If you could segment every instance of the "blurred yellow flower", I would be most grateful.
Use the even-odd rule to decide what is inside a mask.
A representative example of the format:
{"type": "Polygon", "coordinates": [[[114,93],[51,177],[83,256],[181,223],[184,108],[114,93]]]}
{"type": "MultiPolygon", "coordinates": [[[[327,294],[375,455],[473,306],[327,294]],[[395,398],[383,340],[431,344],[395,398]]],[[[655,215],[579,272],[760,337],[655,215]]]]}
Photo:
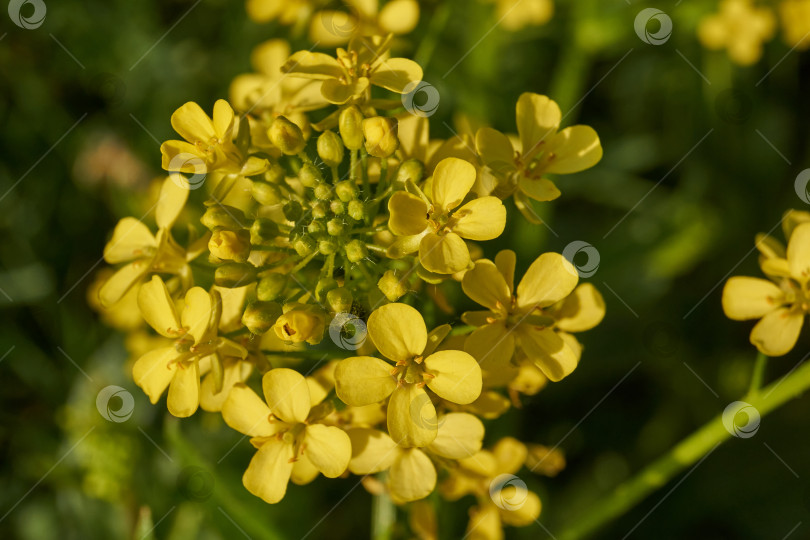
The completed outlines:
{"type": "Polygon", "coordinates": [[[292,25],[309,17],[313,9],[313,0],[247,0],[246,5],[247,14],[254,21],[258,23],[265,23],[275,20],[284,25],[292,25]]]}
{"type": "Polygon", "coordinates": [[[388,431],[395,442],[404,447],[425,447],[437,438],[436,410],[425,386],[438,396],[453,403],[464,404],[473,402],[480,394],[482,385],[480,368],[474,358],[465,352],[454,350],[434,351],[437,343],[429,338],[423,318],[417,310],[405,304],[395,303],[383,306],[373,312],[368,320],[368,335],[380,353],[386,358],[396,363],[394,368],[384,360],[368,356],[351,357],[340,362],[335,370],[336,392],[341,401],[353,406],[361,406],[383,401],[390,396],[388,404],[388,431]]]}
{"type": "Polygon", "coordinates": [[[258,449],[243,476],[243,483],[247,490],[271,504],[277,503],[284,497],[290,479],[297,483],[308,483],[319,472],[329,478],[336,478],[346,470],[352,455],[351,441],[346,433],[339,428],[321,423],[324,414],[331,409],[317,406],[312,399],[307,379],[296,371],[286,368],[276,368],[267,372],[262,379],[264,402],[254,391],[242,384],[237,384],[231,391],[222,408],[223,418],[230,427],[251,438],[251,444],[258,449]]]}
{"type": "Polygon", "coordinates": [[[492,240],[503,232],[506,221],[506,209],[498,197],[488,196],[476,198],[458,208],[468,195],[476,179],[475,167],[462,159],[446,158],[436,166],[432,180],[430,198],[420,191],[418,196],[406,191],[398,191],[389,199],[388,208],[390,213],[389,226],[391,232],[400,237],[388,249],[389,256],[396,258],[418,251],[420,262],[430,272],[449,274],[465,269],[470,263],[469,250],[464,240],[492,240]]]}
{"type": "Polygon", "coordinates": [[[486,0],[487,2],[496,4],[496,17],[500,24],[505,30],[514,32],[522,29],[527,26],[539,26],[545,24],[551,19],[554,12],[554,5],[552,0],[486,0]]]}
{"type": "Polygon", "coordinates": [[[782,0],[778,6],[778,12],[785,40],[789,46],[802,50],[810,49],[810,0],[782,0]]]}
{"type": "Polygon", "coordinates": [[[772,38],[775,30],[775,17],[769,7],[755,7],[751,0],[721,0],[718,12],[707,16],[702,19],[698,27],[698,38],[706,48],[714,50],[726,49],[731,60],[740,65],[746,66],[757,62],[762,55],[762,47],[764,43],[772,38]]]}
{"type": "Polygon", "coordinates": [[[325,10],[315,13],[310,22],[309,38],[313,43],[317,43],[324,47],[336,46],[348,42],[351,37],[360,36],[387,34],[401,35],[409,33],[415,28],[419,20],[420,10],[418,0],[389,0],[380,8],[378,0],[344,0],[350,12],[331,10],[325,10]]]}

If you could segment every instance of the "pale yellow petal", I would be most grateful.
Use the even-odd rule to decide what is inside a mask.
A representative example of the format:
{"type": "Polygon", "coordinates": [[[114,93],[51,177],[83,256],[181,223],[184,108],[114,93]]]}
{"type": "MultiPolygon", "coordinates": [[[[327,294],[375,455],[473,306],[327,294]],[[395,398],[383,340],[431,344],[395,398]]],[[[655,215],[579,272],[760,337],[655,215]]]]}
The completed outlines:
{"type": "Polygon", "coordinates": [[[388,407],[388,431],[393,440],[403,447],[423,447],[429,445],[436,437],[438,424],[435,407],[425,390],[414,384],[404,384],[396,389],[391,396],[388,407]]]}
{"type": "Polygon", "coordinates": [[[588,330],[598,325],[604,317],[606,310],[604,300],[600,292],[590,283],[582,283],[563,301],[562,305],[554,314],[557,328],[570,332],[580,332],[588,330]]]}
{"type": "Polygon", "coordinates": [[[275,368],[267,372],[262,379],[262,386],[266,402],[274,415],[285,422],[292,423],[302,423],[306,420],[311,408],[311,404],[308,386],[303,375],[294,370],[287,368],[275,368]]]}
{"type": "Polygon", "coordinates": [[[428,447],[429,451],[449,459],[459,459],[471,456],[481,449],[484,432],[484,426],[478,418],[469,413],[450,413],[439,418],[439,425],[437,437],[428,447]]]}
{"type": "Polygon", "coordinates": [[[280,501],[286,493],[288,483],[292,472],[294,455],[292,444],[283,440],[272,439],[262,445],[252,459],[243,477],[243,484],[248,491],[270,504],[274,504],[280,501]]]}
{"type": "Polygon", "coordinates": [[[175,360],[179,355],[173,346],[171,347],[158,349],[147,352],[134,363],[132,373],[134,382],[146,393],[153,405],[157,402],[170,384],[177,367],[175,360]]]}
{"type": "Polygon", "coordinates": [[[787,257],[790,267],[791,276],[802,283],[806,283],[810,277],[810,223],[802,223],[795,228],[790,237],[787,250],[787,257]]]}
{"type": "Polygon", "coordinates": [[[535,493],[520,485],[510,485],[500,492],[515,504],[506,505],[500,509],[500,515],[503,522],[508,525],[519,527],[528,526],[536,522],[540,515],[542,506],[539,498],[535,493]]]}
{"type": "Polygon", "coordinates": [[[193,287],[186,293],[185,300],[185,306],[182,312],[181,318],[183,327],[187,329],[189,334],[194,337],[195,343],[200,343],[208,327],[210,321],[212,309],[212,302],[211,295],[206,291],[200,287],[193,287]]]}
{"type": "Polygon", "coordinates": [[[294,464],[291,476],[291,481],[297,485],[305,485],[310,483],[316,479],[319,473],[318,470],[305,455],[299,455],[294,464]]]}
{"type": "Polygon", "coordinates": [[[397,93],[403,94],[410,85],[414,86],[422,80],[423,74],[422,68],[414,61],[404,58],[391,58],[382,62],[380,66],[373,72],[370,78],[370,82],[376,86],[379,86],[397,93]]]}
{"type": "Polygon", "coordinates": [[[727,317],[734,320],[741,320],[758,319],[778,308],[784,302],[784,293],[779,287],[769,280],[750,277],[734,276],[727,281],[724,287],[722,295],[722,306],[727,317]]]}
{"type": "Polygon", "coordinates": [[[496,174],[505,175],[515,171],[515,151],[508,137],[495,129],[486,127],[478,130],[476,134],[476,147],[485,165],[491,168],[496,174]]]}
{"type": "Polygon", "coordinates": [[[304,452],[306,456],[318,470],[328,478],[335,478],[341,475],[346,470],[352,456],[351,442],[348,435],[338,427],[319,424],[313,424],[306,427],[304,441],[304,452]]]}
{"type": "Polygon", "coordinates": [[[381,29],[386,33],[391,33],[399,35],[410,33],[418,24],[420,11],[419,4],[416,0],[393,0],[386,3],[380,11],[378,18],[378,23],[381,29]]]}
{"type": "Polygon", "coordinates": [[[201,383],[200,406],[203,410],[210,412],[221,412],[223,406],[231,391],[236,384],[245,382],[252,370],[252,363],[237,361],[229,364],[224,367],[223,372],[222,388],[218,393],[216,390],[216,382],[214,372],[208,372],[203,379],[201,383]]]}
{"type": "Polygon", "coordinates": [[[493,196],[485,196],[472,200],[453,213],[453,218],[455,222],[452,227],[453,232],[466,239],[479,241],[490,240],[498,237],[504,230],[506,223],[506,209],[501,200],[493,196]]]}
{"type": "Polygon", "coordinates": [[[543,202],[551,201],[557,199],[562,193],[551,180],[544,178],[537,179],[522,177],[519,182],[519,190],[532,199],[543,202]]]}
{"type": "Polygon", "coordinates": [[[115,264],[132,261],[137,258],[150,256],[150,251],[157,247],[156,239],[147,226],[137,219],[131,217],[127,217],[120,220],[117,224],[110,240],[104,247],[104,259],[108,264],[115,264]]]}
{"type": "Polygon", "coordinates": [[[545,96],[532,93],[524,93],[519,97],[516,108],[517,126],[521,142],[523,156],[530,156],[536,153],[546,143],[549,136],[554,134],[558,128],[561,121],[561,112],[557,103],[545,96]]]}
{"type": "Polygon", "coordinates": [[[427,343],[427,330],[421,314],[414,308],[408,305],[400,303],[392,303],[380,307],[372,312],[368,320],[368,333],[376,347],[382,355],[396,362],[408,360],[422,353],[427,343]]]}
{"type": "Polygon", "coordinates": [[[469,251],[463,239],[454,233],[448,233],[444,235],[438,235],[434,233],[427,233],[420,242],[419,249],[420,264],[429,271],[441,274],[453,274],[469,267],[470,259],[469,251]]]}
{"type": "Polygon", "coordinates": [[[346,103],[363,95],[369,87],[369,80],[364,77],[346,84],[337,79],[329,79],[324,81],[321,87],[321,91],[324,98],[331,103],[341,105],[346,103]]]}
{"type": "Polygon", "coordinates": [[[277,433],[279,427],[278,423],[272,425],[269,419],[271,411],[264,401],[251,389],[243,384],[235,384],[228,395],[222,407],[222,415],[225,423],[233,429],[245,435],[252,437],[269,437],[277,433]]]}
{"type": "Polygon", "coordinates": [[[514,354],[515,346],[514,336],[505,327],[502,321],[498,321],[491,324],[487,324],[478,328],[469,335],[463,349],[477,359],[482,372],[483,383],[487,388],[504,386],[514,379],[518,373],[518,369],[511,361],[514,354]]]}
{"type": "Polygon", "coordinates": [[[214,125],[212,121],[197,103],[193,102],[187,102],[175,111],[171,117],[171,123],[176,132],[182,136],[187,141],[193,143],[197,141],[208,141],[216,136],[214,125]]]}
{"type": "Polygon", "coordinates": [[[347,433],[351,441],[352,453],[349,469],[353,474],[361,475],[374,474],[389,468],[399,454],[398,447],[389,435],[378,430],[366,428],[355,428],[347,430],[347,433]]]}
{"type": "Polygon", "coordinates": [[[392,233],[401,236],[417,235],[425,230],[428,225],[427,214],[428,208],[425,202],[418,196],[403,191],[399,191],[392,195],[388,202],[388,207],[390,215],[388,226],[392,233]]]}
{"type": "Polygon", "coordinates": [[[756,324],[751,333],[750,338],[751,343],[757,347],[760,352],[769,356],[781,356],[786,354],[794,348],[803,326],[804,314],[794,312],[786,308],[780,308],[767,314],[756,324]]]}
{"type": "Polygon", "coordinates": [[[523,466],[528,454],[528,450],[524,444],[518,440],[512,437],[504,437],[497,442],[491,450],[496,462],[496,470],[497,474],[515,474],[523,466]]]}
{"type": "Polygon", "coordinates": [[[545,307],[555,303],[569,295],[574,289],[578,281],[578,274],[573,265],[560,254],[549,252],[541,255],[534,261],[524,275],[517,288],[517,303],[519,307],[527,307],[535,305],[545,307]]]}
{"type": "Polygon", "coordinates": [[[449,401],[459,404],[469,404],[480,396],[482,385],[481,368],[473,357],[468,353],[461,351],[446,350],[437,352],[431,355],[424,360],[425,371],[434,377],[428,380],[428,387],[439,396],[449,401]]]}
{"type": "Polygon", "coordinates": [[[544,150],[554,155],[548,157],[544,173],[563,174],[575,173],[593,167],[601,160],[603,152],[599,138],[595,130],[588,126],[579,125],[566,128],[553,136],[544,150]]]}
{"type": "Polygon", "coordinates": [[[165,337],[175,338],[180,337],[182,325],[176,310],[175,305],[163,280],[157,276],[153,276],[151,280],[143,284],[139,290],[138,303],[141,313],[147,323],[156,331],[165,337]]]}
{"type": "Polygon", "coordinates": [[[213,122],[215,131],[220,144],[224,142],[231,142],[233,138],[234,116],[234,111],[228,102],[224,99],[220,99],[215,102],[213,113],[213,122]]]}
{"type": "Polygon", "coordinates": [[[555,331],[549,328],[542,329],[535,327],[521,325],[521,328],[517,331],[519,343],[524,352],[543,372],[550,380],[556,382],[568,375],[576,368],[578,361],[578,355],[555,331]]]}
{"type": "Polygon", "coordinates": [[[395,501],[406,502],[417,500],[427,497],[435,487],[437,477],[435,467],[425,453],[418,449],[410,449],[403,452],[391,467],[389,474],[389,486],[391,494],[395,501]]]}
{"type": "Polygon", "coordinates": [[[188,183],[171,175],[163,181],[156,209],[156,221],[159,228],[166,229],[171,228],[186,203],[189,193],[188,183]]]}
{"type": "Polygon", "coordinates": [[[138,282],[142,279],[151,266],[144,260],[133,262],[117,270],[104,284],[99,291],[99,300],[104,307],[111,307],[116,303],[138,282]]]}
{"type": "Polygon", "coordinates": [[[183,418],[188,417],[194,414],[199,406],[200,382],[200,376],[199,365],[196,359],[189,363],[184,362],[178,363],[177,367],[170,383],[167,402],[167,406],[170,413],[175,416],[183,418]]]}
{"type": "Polygon", "coordinates": [[[494,262],[499,271],[502,275],[506,282],[510,293],[514,290],[514,278],[516,262],[516,255],[514,251],[510,250],[501,250],[495,257],[494,262]]]}
{"type": "Polygon", "coordinates": [[[390,395],[396,387],[396,382],[391,374],[392,366],[379,358],[369,357],[350,357],[339,362],[335,371],[335,387],[337,396],[345,403],[352,406],[363,406],[382,401],[390,395]]]}
{"type": "Polygon", "coordinates": [[[343,71],[338,61],[334,58],[326,54],[307,51],[298,51],[289,57],[283,66],[282,71],[286,73],[294,73],[296,76],[317,79],[328,79],[339,78],[343,76],[343,71]]]}
{"type": "Polygon", "coordinates": [[[470,163],[462,159],[450,157],[444,159],[438,163],[434,171],[432,183],[432,202],[443,211],[447,212],[459,206],[474,184],[476,176],[475,167],[470,163]]]}

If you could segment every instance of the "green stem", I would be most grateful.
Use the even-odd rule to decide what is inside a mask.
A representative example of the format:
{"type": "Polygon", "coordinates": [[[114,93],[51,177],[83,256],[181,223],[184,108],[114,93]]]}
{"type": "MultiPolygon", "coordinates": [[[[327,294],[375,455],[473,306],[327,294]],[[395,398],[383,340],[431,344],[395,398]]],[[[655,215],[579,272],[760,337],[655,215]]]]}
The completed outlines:
{"type": "MultiPolygon", "coordinates": [[[[372,507],[372,526],[371,537],[375,540],[390,540],[393,536],[393,530],[396,519],[396,509],[390,497],[386,492],[373,496],[372,507]]],[[[384,472],[377,476],[384,483],[384,472]]]]}
{"type": "Polygon", "coordinates": [[[361,149],[361,154],[360,159],[361,165],[362,187],[363,185],[363,196],[366,198],[371,198],[371,191],[369,178],[368,173],[368,154],[365,149],[361,149]]]}
{"type": "Polygon", "coordinates": [[[752,395],[758,392],[761,388],[767,363],[768,357],[760,351],[756,358],[751,380],[747,395],[752,395]]]}
{"type": "Polygon", "coordinates": [[[349,172],[350,176],[350,180],[353,184],[357,182],[358,151],[356,150],[351,150],[350,155],[350,167],[349,172]]]}
{"type": "Polygon", "coordinates": [[[312,253],[308,255],[290,271],[291,274],[299,271],[303,269],[313,258],[319,254],[317,250],[312,252],[312,253]]]}
{"type": "MultiPolygon", "coordinates": [[[[666,454],[645,468],[632,478],[616,488],[612,494],[600,498],[598,502],[588,510],[578,513],[576,518],[557,537],[561,540],[573,540],[585,537],[622,515],[654,491],[663,486],[676,475],[695,463],[702,457],[713,451],[716,447],[733,434],[723,425],[722,413],[682,441],[666,454]]],[[[810,388],[810,362],[807,362],[791,373],[758,392],[749,393],[744,399],[759,412],[760,416],[764,416],[810,388]]],[[[764,365],[764,359],[760,364],[764,365]]]]}

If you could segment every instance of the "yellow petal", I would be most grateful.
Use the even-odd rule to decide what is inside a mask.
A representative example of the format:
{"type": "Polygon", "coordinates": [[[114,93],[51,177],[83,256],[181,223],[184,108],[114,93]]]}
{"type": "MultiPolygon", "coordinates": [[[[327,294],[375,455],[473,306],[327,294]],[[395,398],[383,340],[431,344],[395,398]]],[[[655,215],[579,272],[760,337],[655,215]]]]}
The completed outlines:
{"type": "Polygon", "coordinates": [[[266,402],[274,415],[287,423],[302,423],[306,420],[311,408],[311,404],[308,386],[303,375],[294,370],[287,368],[275,368],[267,372],[262,379],[262,386],[266,402]]]}
{"type": "Polygon", "coordinates": [[[329,48],[346,43],[358,28],[358,22],[357,18],[343,11],[329,10],[323,10],[314,14],[310,22],[309,33],[310,42],[317,43],[324,48],[329,48]]]}
{"type": "Polygon", "coordinates": [[[503,528],[500,517],[499,508],[493,504],[486,504],[482,507],[475,507],[471,510],[465,538],[469,540],[503,540],[503,528]]]}
{"type": "Polygon", "coordinates": [[[556,382],[568,375],[576,368],[578,361],[577,354],[555,331],[549,328],[541,329],[534,327],[525,327],[521,324],[521,328],[517,331],[519,343],[524,352],[543,372],[550,380],[556,382]]]}
{"type": "Polygon", "coordinates": [[[802,283],[806,283],[810,276],[810,223],[802,223],[795,228],[790,237],[787,250],[787,257],[790,267],[791,276],[798,280],[802,283]]]}
{"type": "Polygon", "coordinates": [[[175,416],[183,418],[188,417],[194,414],[199,406],[200,380],[199,364],[196,359],[189,363],[184,362],[178,363],[170,384],[168,393],[167,406],[170,413],[175,416]]]}
{"type": "Polygon", "coordinates": [[[210,294],[200,287],[193,287],[186,293],[185,300],[185,306],[182,312],[181,318],[183,327],[188,329],[188,333],[194,337],[195,343],[200,343],[208,327],[211,316],[212,308],[212,302],[210,294]]]}
{"type": "Polygon", "coordinates": [[[522,177],[519,182],[519,188],[524,194],[532,199],[543,202],[551,201],[556,199],[562,194],[553,182],[545,178],[534,179],[522,177]]]}
{"type": "Polygon", "coordinates": [[[391,467],[389,474],[389,486],[391,494],[395,501],[406,502],[417,500],[427,497],[435,489],[437,475],[435,468],[425,453],[418,449],[410,449],[403,452],[391,467]]]}
{"type": "Polygon", "coordinates": [[[423,447],[429,445],[437,436],[437,420],[435,408],[426,391],[415,384],[404,384],[393,392],[389,401],[387,426],[389,433],[393,440],[403,447],[423,447]]]}
{"type": "Polygon", "coordinates": [[[269,408],[261,398],[251,389],[243,384],[235,384],[224,403],[222,409],[222,416],[227,425],[238,432],[251,437],[270,437],[279,431],[279,423],[271,424],[269,420],[271,412],[269,408]]]}
{"type": "Polygon", "coordinates": [[[283,7],[283,3],[278,0],[247,0],[246,6],[246,10],[249,16],[253,21],[261,23],[268,22],[278,17],[283,7]]]}
{"type": "Polygon", "coordinates": [[[756,324],[751,333],[750,338],[751,343],[757,347],[760,352],[769,356],[783,356],[792,350],[797,341],[803,325],[804,317],[802,313],[791,312],[788,308],[780,308],[767,314],[756,324]]]}
{"type": "Polygon", "coordinates": [[[159,228],[167,229],[171,227],[182,210],[188,197],[189,191],[187,184],[181,181],[179,183],[176,178],[169,176],[163,182],[156,209],[156,221],[159,228]]]}
{"type": "Polygon", "coordinates": [[[339,362],[335,371],[336,395],[345,403],[352,406],[363,406],[382,401],[390,395],[396,387],[396,382],[391,374],[392,366],[381,359],[368,356],[364,357],[353,357],[345,359],[339,362]]]}
{"type": "Polygon", "coordinates": [[[270,504],[274,504],[280,501],[286,493],[288,483],[292,472],[294,452],[292,444],[283,440],[271,439],[262,445],[252,459],[243,477],[243,484],[248,491],[270,504]]]}
{"type": "Polygon", "coordinates": [[[554,174],[566,174],[575,173],[593,167],[601,160],[603,152],[598,135],[594,129],[588,126],[578,125],[566,128],[552,137],[548,143],[546,151],[553,154],[553,158],[549,157],[544,172],[554,174]]]}
{"type": "Polygon", "coordinates": [[[505,175],[515,171],[515,151],[508,137],[495,129],[486,127],[478,130],[476,134],[476,147],[485,165],[491,168],[496,174],[505,175]]]}
{"type": "Polygon", "coordinates": [[[726,281],[722,295],[722,306],[727,317],[734,320],[742,320],[757,319],[773,311],[781,305],[784,299],[784,292],[771,281],[758,278],[735,276],[726,281]]]}
{"type": "Polygon", "coordinates": [[[514,336],[505,327],[501,321],[479,327],[465,341],[464,349],[477,360],[481,369],[484,386],[491,387],[505,386],[518,375],[518,369],[511,361],[514,354],[515,344],[514,336]]]}
{"type": "Polygon", "coordinates": [[[315,79],[334,79],[341,78],[343,74],[342,68],[336,59],[326,54],[306,51],[299,51],[290,56],[282,67],[282,71],[286,73],[292,73],[297,76],[315,79]]]}
{"type": "Polygon", "coordinates": [[[404,93],[409,85],[414,85],[422,80],[423,74],[422,68],[415,62],[411,60],[403,58],[391,58],[383,61],[381,65],[373,72],[370,78],[371,83],[400,94],[404,93]]]}
{"type": "Polygon", "coordinates": [[[392,233],[401,236],[417,235],[425,230],[428,225],[427,217],[428,208],[425,202],[418,196],[403,191],[399,191],[392,195],[388,202],[388,207],[390,215],[388,226],[392,233]]]}
{"type": "Polygon", "coordinates": [[[112,306],[116,303],[138,282],[142,279],[151,266],[146,261],[140,260],[131,263],[117,270],[104,284],[99,291],[99,300],[104,307],[108,307],[112,306]]]}
{"type": "Polygon", "coordinates": [[[421,234],[400,237],[389,246],[386,251],[386,255],[390,258],[394,259],[398,259],[404,256],[418,251],[421,241],[428,232],[426,228],[421,234]]]}
{"type": "Polygon", "coordinates": [[[527,307],[535,305],[545,307],[555,303],[569,295],[574,289],[578,281],[578,274],[573,265],[560,254],[549,252],[539,256],[527,270],[517,288],[517,303],[519,307],[527,307]]]}
{"type": "Polygon", "coordinates": [[[234,111],[228,102],[224,99],[220,99],[215,102],[213,113],[213,123],[216,135],[220,142],[231,142],[233,137],[234,117],[234,111]]]}
{"type": "MultiPolygon", "coordinates": [[[[410,33],[416,26],[419,20],[419,3],[415,0],[391,0],[379,11],[378,22],[381,29],[385,33],[391,33],[399,35],[410,33]]],[[[421,81],[421,74],[419,78],[421,81]]]]}
{"type": "Polygon", "coordinates": [[[535,493],[520,485],[511,485],[505,487],[500,494],[512,502],[500,509],[500,515],[503,522],[508,525],[519,527],[528,526],[534,523],[540,515],[542,506],[539,498],[535,493]]]}
{"type": "Polygon", "coordinates": [[[509,308],[511,301],[511,296],[509,288],[502,274],[494,263],[484,258],[475,262],[474,268],[466,272],[462,280],[462,289],[468,297],[477,303],[494,311],[501,308],[509,308]]]}
{"type": "Polygon", "coordinates": [[[484,426],[478,418],[469,413],[450,413],[439,418],[439,425],[437,437],[428,447],[431,452],[450,459],[459,459],[471,456],[481,449],[484,432],[484,426]]]}
{"type": "Polygon", "coordinates": [[[532,156],[547,143],[548,137],[556,132],[561,120],[561,113],[558,104],[546,96],[531,93],[524,93],[519,98],[516,109],[517,126],[521,142],[523,156],[532,156]]]}
{"type": "Polygon", "coordinates": [[[353,99],[360,97],[369,88],[369,80],[364,77],[346,84],[337,79],[330,79],[326,80],[322,83],[321,90],[323,97],[331,103],[341,105],[346,103],[353,99]]]}
{"type": "Polygon", "coordinates": [[[590,283],[582,283],[563,302],[562,306],[554,314],[557,327],[568,332],[579,332],[588,330],[598,325],[604,317],[606,311],[604,300],[600,292],[590,283]]]}
{"type": "Polygon", "coordinates": [[[393,303],[382,306],[374,311],[368,318],[368,333],[376,347],[382,355],[396,362],[408,360],[422,353],[427,343],[427,330],[421,314],[414,308],[408,305],[400,303],[393,303]]]}
{"type": "Polygon", "coordinates": [[[463,239],[454,233],[449,233],[440,236],[434,233],[427,233],[420,242],[419,247],[420,263],[429,271],[441,274],[453,274],[469,267],[470,259],[469,251],[463,239]]]}
{"type": "Polygon", "coordinates": [[[235,361],[228,364],[224,367],[223,372],[222,388],[218,393],[216,390],[216,382],[214,374],[210,372],[204,377],[201,384],[200,397],[200,405],[203,410],[210,412],[221,412],[223,406],[231,391],[236,384],[245,382],[252,371],[252,364],[248,362],[235,361]]]}
{"type": "Polygon", "coordinates": [[[214,125],[212,121],[197,103],[193,102],[187,102],[175,111],[171,117],[171,123],[176,132],[182,136],[187,141],[193,143],[197,141],[203,141],[207,143],[210,139],[215,138],[217,134],[214,129],[214,125]]]}
{"type": "Polygon", "coordinates": [[[453,232],[466,239],[479,241],[495,239],[503,232],[506,222],[506,209],[501,200],[493,196],[486,196],[472,200],[453,213],[455,223],[452,227],[453,232]]]}
{"type": "Polygon", "coordinates": [[[351,442],[348,435],[340,428],[321,424],[313,424],[306,427],[304,441],[306,456],[318,470],[328,478],[335,478],[341,475],[347,468],[352,455],[351,442]]]}
{"type": "MultiPolygon", "coordinates": [[[[185,173],[199,175],[205,174],[208,170],[205,156],[195,145],[182,141],[170,140],[163,143],[160,148],[162,156],[162,169],[176,173],[185,173]]],[[[182,179],[182,177],[173,177],[183,186],[190,185],[187,180],[182,179]]]]}
{"type": "Polygon", "coordinates": [[[141,286],[138,297],[138,304],[142,315],[148,324],[160,334],[166,337],[175,338],[180,337],[182,326],[176,311],[175,305],[163,280],[157,276],[153,276],[151,280],[141,286]]]}
{"type": "Polygon", "coordinates": [[[492,449],[492,454],[496,462],[496,474],[514,474],[523,466],[528,454],[528,450],[524,444],[518,440],[512,437],[504,437],[497,442],[492,449]]]}
{"type": "Polygon", "coordinates": [[[134,382],[146,393],[152,404],[157,403],[163,393],[170,384],[176,370],[176,363],[173,362],[179,355],[173,346],[171,347],[158,349],[147,352],[134,363],[132,373],[134,382]]]}
{"type": "Polygon", "coordinates": [[[435,377],[428,380],[428,387],[439,396],[449,401],[459,404],[469,404],[480,396],[482,385],[482,378],[480,366],[470,354],[462,351],[447,350],[437,352],[424,359],[425,371],[435,377]]]}
{"type": "Polygon", "coordinates": [[[318,470],[305,455],[299,455],[293,466],[291,477],[291,481],[297,485],[305,485],[310,483],[316,479],[319,473],[318,470]]]}
{"type": "Polygon", "coordinates": [[[137,219],[131,217],[127,217],[120,220],[114,229],[112,237],[104,249],[104,260],[111,265],[131,261],[137,258],[150,256],[150,250],[157,248],[157,241],[147,226],[137,219]]]}
{"type": "Polygon", "coordinates": [[[373,474],[388,469],[398,456],[398,447],[389,435],[378,430],[367,428],[355,428],[347,430],[347,433],[351,441],[352,453],[349,469],[353,474],[360,475],[373,474]]]}
{"type": "Polygon", "coordinates": [[[475,182],[476,174],[475,166],[464,160],[452,157],[444,159],[438,163],[434,171],[432,183],[432,202],[443,211],[447,212],[457,207],[469,192],[475,182]]]}
{"type": "Polygon", "coordinates": [[[514,251],[510,250],[502,250],[495,256],[494,263],[505,280],[510,293],[514,290],[514,279],[516,260],[516,255],[514,251]]]}

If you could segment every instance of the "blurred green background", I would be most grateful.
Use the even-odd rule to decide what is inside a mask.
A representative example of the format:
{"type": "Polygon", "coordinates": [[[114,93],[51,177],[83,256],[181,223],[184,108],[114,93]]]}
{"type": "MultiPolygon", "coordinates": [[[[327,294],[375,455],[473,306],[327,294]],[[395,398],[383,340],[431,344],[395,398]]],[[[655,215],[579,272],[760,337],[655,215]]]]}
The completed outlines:
{"type": "MultiPolygon", "coordinates": [[[[581,337],[586,348],[582,363],[570,378],[545,390],[488,427],[488,442],[506,434],[565,450],[569,467],[554,480],[519,474],[543,499],[542,526],[506,530],[510,538],[548,538],[623,480],[744,394],[756,351],[748,344],[749,324],[727,321],[720,308],[720,286],[729,273],[758,275],[753,236],[778,226],[783,210],[807,206],[794,192],[794,179],[810,162],[807,131],[810,114],[810,58],[774,38],[758,65],[734,67],[723,53],[703,51],[694,34],[698,19],[717,5],[713,2],[657,2],[673,21],[673,36],[661,46],[645,44],[633,31],[634,18],[649,3],[587,0],[556,1],[556,14],[549,24],[510,34],[496,27],[491,5],[465,0],[423,2],[422,22],[400,49],[405,56],[419,52],[427,81],[438,89],[442,100],[430,126],[434,137],[450,137],[459,111],[504,131],[514,131],[514,103],[524,90],[550,94],[566,115],[563,126],[581,122],[593,126],[601,136],[605,159],[590,171],[559,179],[563,197],[540,208],[550,227],[528,225],[515,211],[504,241],[520,252],[520,273],[542,250],[562,251],[571,241],[584,240],[598,249],[601,264],[591,279],[604,294],[609,312],[602,325],[581,337]],[[420,42],[436,38],[432,54],[420,42]]],[[[47,1],[47,16],[40,28],[25,30],[0,15],[0,115],[3,127],[0,137],[0,290],[1,455],[0,538],[346,538],[368,536],[371,498],[353,477],[292,488],[281,505],[268,506],[244,491],[239,480],[253,449],[215,415],[201,412],[183,423],[167,416],[164,405],[153,406],[129,378],[122,337],[102,325],[86,303],[87,288],[100,267],[103,244],[119,216],[137,213],[150,179],[159,174],[158,142],[172,137],[169,115],[186,100],[198,101],[206,109],[226,94],[231,77],[248,70],[250,48],[267,38],[288,36],[288,28],[249,22],[241,2],[174,0],[47,1]],[[95,407],[97,392],[110,385],[122,386],[135,397],[134,416],[121,424],[104,420],[95,407]]],[[[666,497],[674,481],[596,536],[619,539],[636,526],[631,538],[781,538],[809,516],[810,490],[807,486],[810,408],[798,399],[763,419],[756,437],[727,441],[666,497]]],[[[442,537],[462,538],[471,499],[439,507],[442,537]]],[[[810,341],[806,334],[790,355],[769,362],[768,381],[788,372],[806,355],[810,341]]],[[[310,47],[298,37],[293,49],[310,47]]]]}

